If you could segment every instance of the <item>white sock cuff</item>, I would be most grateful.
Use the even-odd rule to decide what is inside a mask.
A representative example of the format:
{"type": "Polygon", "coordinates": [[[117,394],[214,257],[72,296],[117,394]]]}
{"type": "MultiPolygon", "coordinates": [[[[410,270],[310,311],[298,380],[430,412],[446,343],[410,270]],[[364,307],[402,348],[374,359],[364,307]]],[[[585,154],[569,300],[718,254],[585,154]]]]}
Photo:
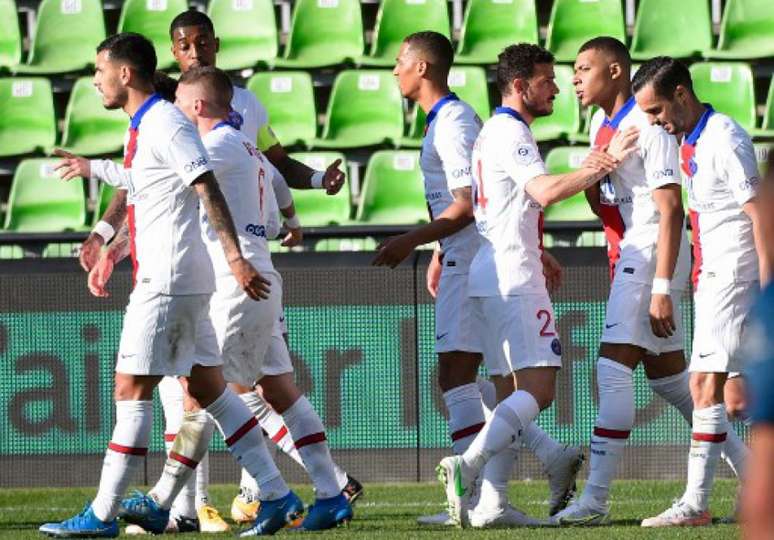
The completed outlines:
{"type": "Polygon", "coordinates": [[[725,434],[728,430],[728,422],[725,404],[721,403],[700,409],[695,409],[693,413],[693,433],[714,434],[725,434]]]}
{"type": "Polygon", "coordinates": [[[250,408],[251,412],[257,410],[258,408],[263,406],[263,401],[254,391],[249,391],[238,395],[241,400],[250,408]]]}
{"type": "Polygon", "coordinates": [[[488,380],[479,377],[476,382],[480,393],[482,402],[488,411],[493,411],[497,405],[496,390],[494,383],[488,380]]]}
{"type": "Polygon", "coordinates": [[[232,391],[227,387],[219,397],[208,406],[206,408],[207,412],[214,418],[217,418],[223,411],[227,409],[231,400],[235,395],[233,391],[232,391]]]}
{"type": "Polygon", "coordinates": [[[286,426],[295,422],[297,418],[306,416],[311,414],[316,416],[316,412],[307,398],[302,394],[291,406],[280,415],[282,418],[286,426]]]}
{"type": "Polygon", "coordinates": [[[633,370],[622,364],[613,360],[601,356],[598,360],[597,367],[598,369],[603,367],[613,369],[621,372],[629,376],[629,377],[633,377],[633,370]]]}
{"type": "Polygon", "coordinates": [[[127,400],[125,401],[116,401],[116,424],[111,438],[109,448],[114,449],[110,445],[118,445],[123,447],[148,450],[152,419],[153,401],[127,400]]]}
{"type": "Polygon", "coordinates": [[[687,380],[689,377],[689,373],[686,368],[684,371],[670,376],[653,379],[648,378],[648,382],[651,388],[657,393],[664,392],[668,392],[676,388],[679,389],[687,385],[687,380]]]}
{"type": "Polygon", "coordinates": [[[469,400],[481,401],[482,397],[478,384],[474,382],[456,387],[443,393],[443,397],[447,408],[469,400]]]}
{"type": "Polygon", "coordinates": [[[532,423],[540,412],[540,408],[534,396],[528,392],[523,390],[518,390],[500,403],[496,411],[502,406],[506,407],[509,411],[515,414],[521,424],[520,430],[532,423]]]}

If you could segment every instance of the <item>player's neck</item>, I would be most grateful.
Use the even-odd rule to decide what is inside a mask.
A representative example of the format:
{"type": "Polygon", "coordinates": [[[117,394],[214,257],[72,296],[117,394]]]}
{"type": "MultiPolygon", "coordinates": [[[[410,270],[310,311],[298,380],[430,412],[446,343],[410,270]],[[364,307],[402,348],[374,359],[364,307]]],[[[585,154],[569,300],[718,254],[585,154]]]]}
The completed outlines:
{"type": "Polygon", "coordinates": [[[198,131],[201,137],[205,135],[214,129],[219,123],[227,121],[227,117],[198,117],[196,123],[198,131]]]}
{"type": "Polygon", "coordinates": [[[438,101],[450,93],[448,85],[441,85],[428,83],[421,88],[417,100],[417,104],[422,108],[426,115],[438,101]]]}
{"type": "Polygon", "coordinates": [[[519,113],[519,114],[528,125],[531,125],[535,118],[523,101],[514,91],[510,95],[503,98],[501,104],[503,107],[507,107],[512,109],[519,113]]]}
{"type": "Polygon", "coordinates": [[[154,91],[151,85],[136,88],[130,87],[128,90],[127,102],[123,107],[123,109],[131,119],[137,111],[154,92],[154,91]]]}
{"type": "Polygon", "coordinates": [[[686,123],[686,129],[683,135],[689,134],[692,132],[699,122],[706,110],[703,104],[697,99],[692,99],[687,102],[688,116],[688,120],[686,123]]]}
{"type": "Polygon", "coordinates": [[[599,103],[599,105],[604,111],[607,117],[611,118],[617,114],[625,105],[632,95],[630,86],[627,88],[619,91],[608,99],[599,103]]]}

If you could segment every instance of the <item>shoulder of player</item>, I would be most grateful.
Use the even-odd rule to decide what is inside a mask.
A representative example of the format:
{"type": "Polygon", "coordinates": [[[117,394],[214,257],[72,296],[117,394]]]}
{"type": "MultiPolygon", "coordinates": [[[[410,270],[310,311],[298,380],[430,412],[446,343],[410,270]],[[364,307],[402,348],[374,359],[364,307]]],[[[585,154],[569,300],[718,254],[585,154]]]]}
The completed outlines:
{"type": "Polygon", "coordinates": [[[221,127],[223,128],[213,129],[202,137],[202,140],[209,153],[214,157],[216,152],[231,152],[236,151],[243,152],[245,147],[244,144],[247,140],[241,132],[229,127],[221,127]]]}
{"type": "Polygon", "coordinates": [[[259,112],[265,111],[265,107],[255,94],[245,88],[234,85],[233,89],[232,108],[236,109],[243,108],[252,108],[259,112]]]}
{"type": "Polygon", "coordinates": [[[165,100],[161,100],[146,113],[141,122],[141,131],[151,131],[156,138],[166,140],[170,140],[180,129],[191,129],[197,131],[190,120],[186,117],[184,113],[173,104],[165,100]]]}
{"type": "Polygon", "coordinates": [[[714,144],[722,145],[726,148],[733,150],[742,143],[747,142],[751,142],[751,138],[747,131],[737,122],[731,117],[722,113],[716,112],[710,116],[705,130],[711,137],[714,144]]]}

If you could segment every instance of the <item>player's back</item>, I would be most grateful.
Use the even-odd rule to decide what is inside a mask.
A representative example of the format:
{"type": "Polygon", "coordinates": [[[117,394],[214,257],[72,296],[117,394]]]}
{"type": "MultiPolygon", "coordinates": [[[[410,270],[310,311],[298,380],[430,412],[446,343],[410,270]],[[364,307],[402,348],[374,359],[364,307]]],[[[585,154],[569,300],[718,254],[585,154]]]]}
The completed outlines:
{"type": "MultiPolygon", "coordinates": [[[[209,154],[216,178],[229,208],[240,242],[244,256],[259,269],[272,269],[267,240],[267,203],[266,199],[271,181],[265,158],[255,147],[245,134],[222,121],[218,126],[202,138],[209,154]]],[[[204,237],[215,267],[216,276],[228,275],[230,271],[217,234],[208,221],[207,214],[202,210],[201,214],[204,237]]]]}
{"type": "MultiPolygon", "coordinates": [[[[466,103],[454,97],[441,105],[435,112],[431,111],[428,115],[428,121],[420,156],[420,166],[423,174],[426,198],[431,219],[435,219],[454,202],[453,191],[471,187],[471,156],[473,145],[481,128],[481,121],[473,109],[466,103]]],[[[466,273],[478,246],[478,239],[472,224],[441,240],[446,273],[466,273]]]]}
{"type": "Polygon", "coordinates": [[[469,288],[470,296],[514,295],[545,291],[545,282],[542,270],[542,242],[543,208],[525,190],[527,182],[546,172],[532,133],[525,122],[498,108],[494,116],[485,123],[475,144],[473,154],[474,196],[476,228],[483,239],[471,266],[469,288]]]}

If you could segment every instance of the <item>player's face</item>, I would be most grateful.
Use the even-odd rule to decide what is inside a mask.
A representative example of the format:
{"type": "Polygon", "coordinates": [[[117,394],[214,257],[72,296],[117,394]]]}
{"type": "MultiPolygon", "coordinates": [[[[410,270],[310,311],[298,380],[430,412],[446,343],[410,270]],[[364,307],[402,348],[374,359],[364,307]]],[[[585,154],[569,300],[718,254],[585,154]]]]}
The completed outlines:
{"type": "Polygon", "coordinates": [[[555,82],[554,68],[553,64],[548,63],[544,64],[536,64],[534,69],[533,76],[527,80],[522,92],[522,97],[524,105],[533,117],[549,116],[553,111],[553,103],[555,96],[559,93],[559,89],[555,82]]]}
{"type": "Polygon", "coordinates": [[[673,99],[668,99],[658,94],[654,89],[652,84],[648,84],[635,94],[635,98],[638,105],[646,114],[650,124],[662,126],[669,134],[678,134],[684,132],[684,125],[680,113],[681,108],[677,102],[673,99]]]}
{"type": "Polygon", "coordinates": [[[393,74],[397,79],[400,91],[403,96],[413,100],[419,90],[421,80],[420,65],[421,61],[410,49],[408,43],[403,43],[398,54],[393,74]]]}
{"type": "Polygon", "coordinates": [[[196,123],[196,99],[195,86],[187,84],[178,84],[176,91],[176,95],[175,104],[192,122],[196,123]]]}
{"type": "Polygon", "coordinates": [[[609,91],[611,81],[609,64],[606,59],[604,54],[594,49],[590,49],[580,53],[575,61],[573,83],[576,94],[582,106],[598,105],[602,96],[609,91]]]}
{"type": "Polygon", "coordinates": [[[93,81],[94,85],[100,93],[102,97],[103,106],[107,109],[118,109],[124,106],[127,100],[128,96],[126,85],[129,75],[129,68],[124,64],[120,64],[109,59],[109,51],[105,50],[97,54],[95,62],[95,71],[93,81]]]}
{"type": "Polygon", "coordinates": [[[215,66],[216,60],[216,54],[219,48],[219,40],[210,32],[206,28],[199,26],[178,27],[173,33],[173,37],[172,52],[182,72],[186,72],[193,67],[200,67],[215,66]]]}

